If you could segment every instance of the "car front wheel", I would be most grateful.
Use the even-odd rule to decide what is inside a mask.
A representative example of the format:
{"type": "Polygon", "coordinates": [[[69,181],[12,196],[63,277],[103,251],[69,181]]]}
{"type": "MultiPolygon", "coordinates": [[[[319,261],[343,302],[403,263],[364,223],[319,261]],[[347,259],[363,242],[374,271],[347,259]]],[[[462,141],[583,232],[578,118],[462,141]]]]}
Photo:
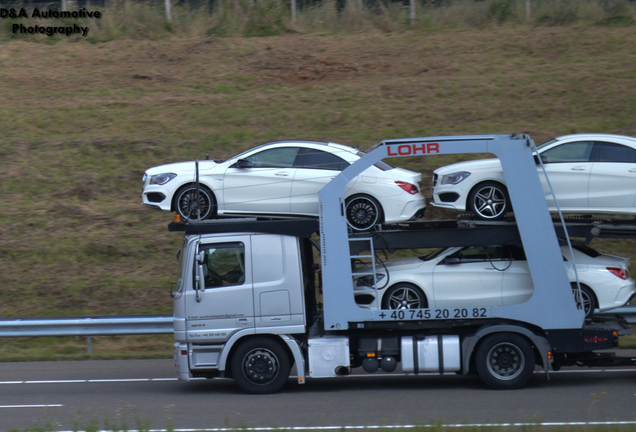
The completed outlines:
{"type": "Polygon", "coordinates": [[[212,192],[207,188],[200,185],[198,194],[199,198],[197,203],[197,190],[196,185],[186,185],[177,191],[175,195],[174,208],[177,214],[179,214],[183,220],[195,220],[200,217],[201,220],[209,219],[216,214],[216,201],[212,192]]]}
{"type": "Polygon", "coordinates": [[[416,286],[406,283],[401,283],[393,286],[387,290],[383,297],[382,306],[383,309],[421,309],[427,307],[426,295],[416,286]]]}
{"type": "Polygon", "coordinates": [[[382,222],[383,214],[382,208],[378,201],[367,195],[355,195],[350,197],[346,201],[346,216],[348,225],[355,231],[367,231],[374,227],[377,224],[382,222]]]}
{"type": "Polygon", "coordinates": [[[510,199],[507,190],[504,185],[496,182],[484,182],[473,188],[468,197],[468,209],[480,219],[493,220],[501,219],[510,209],[510,199]]]}

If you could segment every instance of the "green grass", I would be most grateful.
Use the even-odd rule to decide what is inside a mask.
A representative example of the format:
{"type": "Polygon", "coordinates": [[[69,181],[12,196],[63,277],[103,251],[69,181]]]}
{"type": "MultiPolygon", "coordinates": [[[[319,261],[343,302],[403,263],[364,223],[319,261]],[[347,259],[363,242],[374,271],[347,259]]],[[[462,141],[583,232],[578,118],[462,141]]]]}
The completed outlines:
{"type": "MultiPolygon", "coordinates": [[[[371,28],[359,33],[282,33],[276,36],[253,38],[175,35],[170,38],[120,38],[111,42],[42,44],[36,41],[14,40],[2,43],[0,51],[0,192],[4,200],[0,217],[0,317],[171,313],[173,303],[168,293],[177,271],[176,251],[180,246],[180,236],[166,231],[171,215],[140,207],[141,176],[149,166],[206,157],[224,158],[269,140],[289,138],[325,140],[366,148],[383,139],[413,136],[527,132],[539,143],[554,136],[575,132],[606,132],[636,135],[636,26],[589,26],[578,22],[567,27],[530,26],[512,21],[505,25],[421,32],[417,29],[386,32],[371,28]]],[[[434,168],[460,160],[460,156],[394,160],[398,165],[423,173],[422,189],[427,192],[434,168]]],[[[632,257],[632,273],[636,272],[636,249],[633,241],[602,240],[591,244],[599,250],[632,257]]],[[[429,208],[428,218],[455,217],[455,213],[429,208]]],[[[60,358],[46,353],[58,349],[42,341],[42,351],[35,358],[60,358]]],[[[5,339],[0,345],[15,349],[17,342],[5,339]]],[[[36,342],[25,343],[25,359],[36,342]]]]}

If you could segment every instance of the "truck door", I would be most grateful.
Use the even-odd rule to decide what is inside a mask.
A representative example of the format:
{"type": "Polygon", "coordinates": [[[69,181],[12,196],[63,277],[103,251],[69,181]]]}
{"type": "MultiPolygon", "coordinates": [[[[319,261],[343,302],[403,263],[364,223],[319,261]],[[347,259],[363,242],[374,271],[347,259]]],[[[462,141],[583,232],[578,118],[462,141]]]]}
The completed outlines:
{"type": "Polygon", "coordinates": [[[235,331],[254,327],[254,315],[253,288],[251,272],[251,240],[249,235],[217,238],[212,242],[199,243],[192,271],[192,281],[186,292],[187,341],[195,343],[205,343],[225,342],[235,331]]]}

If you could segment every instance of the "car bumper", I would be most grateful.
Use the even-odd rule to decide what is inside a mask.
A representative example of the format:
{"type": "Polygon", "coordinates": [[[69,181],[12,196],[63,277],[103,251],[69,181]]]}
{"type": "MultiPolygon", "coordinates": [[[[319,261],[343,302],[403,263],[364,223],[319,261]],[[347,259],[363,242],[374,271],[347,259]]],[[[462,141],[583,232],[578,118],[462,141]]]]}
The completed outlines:
{"type": "Polygon", "coordinates": [[[434,184],[431,190],[431,195],[432,195],[430,204],[435,207],[466,211],[466,207],[467,197],[470,191],[463,187],[462,187],[461,183],[458,185],[438,185],[436,177],[434,180],[434,184]]]}
{"type": "Polygon", "coordinates": [[[142,192],[142,200],[141,205],[151,208],[166,211],[171,211],[171,207],[172,195],[175,191],[168,190],[164,187],[152,185],[147,185],[142,192]]]}

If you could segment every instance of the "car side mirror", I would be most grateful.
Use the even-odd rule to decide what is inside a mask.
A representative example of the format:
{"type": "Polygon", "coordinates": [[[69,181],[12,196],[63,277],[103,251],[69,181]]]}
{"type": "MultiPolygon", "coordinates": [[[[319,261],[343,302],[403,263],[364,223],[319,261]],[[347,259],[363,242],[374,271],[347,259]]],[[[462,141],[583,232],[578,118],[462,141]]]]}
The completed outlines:
{"type": "Polygon", "coordinates": [[[246,159],[240,159],[233,165],[237,168],[252,168],[253,166],[252,162],[246,159]]]}
{"type": "Polygon", "coordinates": [[[444,264],[447,265],[453,265],[458,264],[460,263],[460,259],[456,257],[448,257],[444,259],[444,264]]]}
{"type": "Polygon", "coordinates": [[[535,164],[539,165],[540,163],[539,156],[541,159],[541,161],[543,164],[548,163],[548,160],[546,156],[544,156],[534,155],[535,164]]]}

